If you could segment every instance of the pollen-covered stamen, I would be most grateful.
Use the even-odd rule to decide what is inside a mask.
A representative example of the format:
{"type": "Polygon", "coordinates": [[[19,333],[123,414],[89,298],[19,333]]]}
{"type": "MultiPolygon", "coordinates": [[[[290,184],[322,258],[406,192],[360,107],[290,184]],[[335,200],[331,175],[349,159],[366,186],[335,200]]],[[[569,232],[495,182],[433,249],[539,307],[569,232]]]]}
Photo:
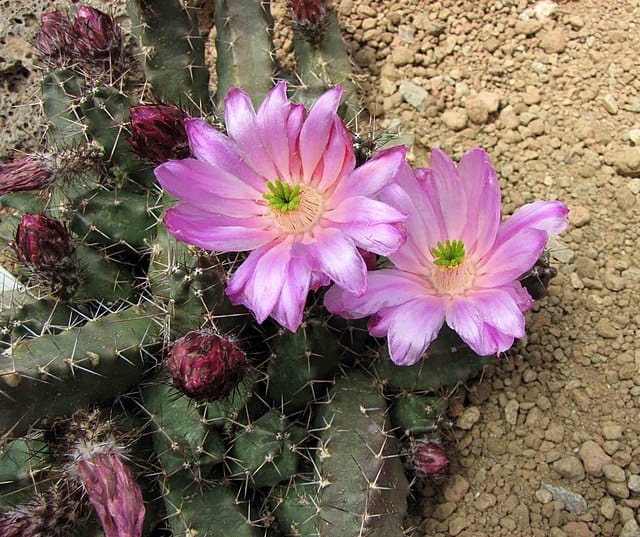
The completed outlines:
{"type": "Polygon", "coordinates": [[[464,243],[459,240],[450,241],[448,238],[443,246],[442,242],[437,242],[437,246],[430,249],[435,258],[433,262],[436,265],[446,267],[454,267],[462,263],[465,257],[464,243]]]}
{"type": "Polygon", "coordinates": [[[277,178],[274,182],[267,181],[267,186],[270,192],[263,194],[263,198],[267,200],[272,208],[282,212],[288,212],[297,209],[299,205],[301,197],[301,186],[298,184],[292,188],[290,184],[284,183],[277,178]]]}
{"type": "Polygon", "coordinates": [[[463,242],[459,240],[450,241],[446,240],[444,245],[439,241],[436,247],[430,249],[435,258],[433,262],[435,266],[432,275],[434,285],[439,292],[446,294],[455,294],[464,291],[472,286],[474,276],[473,265],[466,255],[463,242]]]}
{"type": "Polygon", "coordinates": [[[286,233],[296,233],[305,232],[312,228],[318,220],[323,210],[323,197],[314,189],[306,184],[303,188],[297,184],[292,193],[296,191],[295,208],[283,210],[269,202],[272,208],[271,215],[273,219],[280,229],[286,233]]]}

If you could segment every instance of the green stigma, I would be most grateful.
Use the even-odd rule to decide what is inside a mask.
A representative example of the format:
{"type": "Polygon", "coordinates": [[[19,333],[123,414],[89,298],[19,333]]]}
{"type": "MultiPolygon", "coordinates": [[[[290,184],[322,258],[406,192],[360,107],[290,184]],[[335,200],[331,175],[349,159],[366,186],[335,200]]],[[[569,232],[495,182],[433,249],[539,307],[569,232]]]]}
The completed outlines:
{"type": "Polygon", "coordinates": [[[463,262],[465,255],[465,251],[463,242],[459,240],[451,241],[447,239],[444,245],[440,242],[437,243],[437,247],[432,248],[431,251],[435,258],[433,262],[436,265],[451,268],[459,265],[463,262]]]}
{"type": "Polygon", "coordinates": [[[274,182],[267,181],[267,186],[270,192],[263,194],[263,198],[267,200],[270,206],[282,212],[288,212],[297,209],[299,205],[301,197],[301,188],[299,184],[292,188],[288,183],[284,183],[277,178],[274,182]]]}

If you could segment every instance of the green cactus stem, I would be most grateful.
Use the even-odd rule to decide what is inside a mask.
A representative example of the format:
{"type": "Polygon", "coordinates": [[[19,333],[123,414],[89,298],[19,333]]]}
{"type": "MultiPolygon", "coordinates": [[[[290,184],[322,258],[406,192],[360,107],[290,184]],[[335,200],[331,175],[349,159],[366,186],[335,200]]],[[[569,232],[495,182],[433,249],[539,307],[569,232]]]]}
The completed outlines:
{"type": "Polygon", "coordinates": [[[255,107],[259,105],[273,85],[273,47],[271,37],[272,20],[269,0],[215,0],[215,15],[217,59],[216,68],[218,83],[216,102],[218,109],[222,110],[226,93],[231,87],[240,87],[249,94],[255,107]]]}
{"type": "Polygon", "coordinates": [[[155,350],[159,330],[153,318],[143,309],[134,307],[106,315],[81,327],[73,328],[56,335],[47,335],[19,342],[0,356],[0,396],[4,400],[0,420],[0,434],[18,436],[24,434],[33,423],[47,421],[55,417],[69,415],[82,406],[115,397],[136,384],[149,366],[150,353],[155,350]]]}
{"type": "Polygon", "coordinates": [[[400,430],[399,432],[406,435],[418,436],[435,432],[439,427],[444,418],[448,402],[447,397],[429,396],[419,394],[403,393],[397,396],[393,403],[390,414],[392,424],[400,430]]]}
{"type": "Polygon", "coordinates": [[[69,69],[51,71],[45,75],[41,84],[43,109],[47,119],[47,137],[51,145],[61,149],[82,143],[86,140],[85,127],[82,120],[82,112],[79,106],[79,100],[84,91],[84,79],[69,69]]]}
{"type": "Polygon", "coordinates": [[[152,92],[160,101],[174,103],[191,112],[205,114],[211,110],[211,101],[208,88],[209,75],[204,60],[204,41],[198,30],[196,15],[183,6],[180,0],[129,0],[128,7],[134,32],[138,35],[144,55],[143,67],[152,92]]]}
{"type": "Polygon", "coordinates": [[[386,411],[386,402],[381,392],[374,387],[375,381],[359,370],[337,380],[328,402],[321,409],[317,419],[317,429],[321,438],[316,453],[316,464],[319,469],[318,518],[318,533],[320,537],[342,536],[347,537],[400,537],[404,534],[401,526],[407,509],[408,485],[398,453],[398,440],[390,433],[391,427],[386,411]]]}

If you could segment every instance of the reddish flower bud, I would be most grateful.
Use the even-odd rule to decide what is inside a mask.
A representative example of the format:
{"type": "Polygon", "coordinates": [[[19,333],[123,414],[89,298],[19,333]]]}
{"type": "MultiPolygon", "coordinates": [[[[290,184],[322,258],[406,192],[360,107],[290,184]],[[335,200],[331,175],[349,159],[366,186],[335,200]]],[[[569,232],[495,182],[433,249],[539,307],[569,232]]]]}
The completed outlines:
{"type": "Polygon", "coordinates": [[[10,162],[0,163],[0,195],[13,192],[32,190],[39,190],[46,187],[51,183],[53,175],[53,169],[45,160],[40,158],[27,156],[10,162]]]}
{"type": "Polygon", "coordinates": [[[37,271],[48,272],[56,272],[67,263],[69,258],[73,258],[75,249],[68,232],[61,222],[54,218],[39,214],[24,214],[18,226],[15,242],[15,248],[19,261],[37,271]]]}
{"type": "Polygon", "coordinates": [[[76,45],[79,53],[83,56],[96,59],[107,59],[119,57],[122,53],[123,41],[122,34],[118,26],[110,15],[96,9],[86,6],[79,6],[73,28],[74,32],[74,38],[77,39],[76,45]]]}
{"type": "Polygon", "coordinates": [[[124,465],[122,456],[117,450],[93,452],[88,450],[85,457],[78,460],[75,464],[80,480],[101,522],[105,537],[140,537],[142,533],[145,511],[141,490],[134,478],[131,471],[124,465]]]}
{"type": "Polygon", "coordinates": [[[327,0],[292,0],[291,4],[292,24],[295,31],[302,35],[305,39],[313,44],[319,44],[324,38],[327,28],[327,0]]]}
{"type": "Polygon", "coordinates": [[[130,146],[137,155],[144,159],[159,165],[171,159],[182,159],[191,156],[185,128],[186,113],[178,106],[171,104],[153,104],[132,107],[130,111],[131,127],[131,135],[128,139],[130,146]]]}
{"type": "Polygon", "coordinates": [[[417,475],[421,477],[438,477],[443,475],[447,470],[449,462],[444,448],[438,444],[430,442],[416,442],[413,448],[413,452],[411,456],[411,465],[417,475]]]}
{"type": "Polygon", "coordinates": [[[172,348],[166,361],[166,366],[170,373],[177,389],[192,398],[213,401],[221,399],[228,395],[238,384],[244,376],[246,371],[246,355],[234,342],[211,333],[193,331],[176,341],[172,348]]]}
{"type": "Polygon", "coordinates": [[[72,30],[72,25],[70,19],[65,15],[58,11],[54,11],[42,14],[42,23],[40,31],[36,37],[35,43],[35,47],[40,53],[43,58],[49,63],[58,66],[66,65],[70,59],[70,42],[72,30]]]}

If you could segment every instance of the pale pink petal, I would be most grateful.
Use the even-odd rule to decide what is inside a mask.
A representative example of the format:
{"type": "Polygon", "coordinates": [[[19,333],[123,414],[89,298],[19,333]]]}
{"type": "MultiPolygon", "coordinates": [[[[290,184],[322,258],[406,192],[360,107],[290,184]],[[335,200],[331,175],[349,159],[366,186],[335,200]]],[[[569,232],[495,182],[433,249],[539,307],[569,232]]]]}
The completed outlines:
{"type": "Polygon", "coordinates": [[[393,318],[393,313],[395,312],[396,306],[382,309],[370,317],[367,323],[368,332],[371,336],[381,338],[386,337],[393,318]]]}
{"type": "Polygon", "coordinates": [[[211,194],[217,197],[233,199],[243,199],[254,201],[261,198],[263,193],[231,173],[223,169],[195,159],[188,158],[181,160],[171,160],[155,168],[156,180],[168,191],[175,196],[185,201],[190,197],[206,198],[211,194]]]}
{"type": "Polygon", "coordinates": [[[515,281],[513,284],[500,287],[509,293],[522,312],[528,311],[532,308],[534,304],[534,300],[530,295],[526,288],[523,287],[519,281],[515,281]]]}
{"type": "Polygon", "coordinates": [[[424,296],[410,301],[394,308],[393,314],[388,327],[388,343],[390,359],[397,365],[410,366],[420,360],[429,345],[437,336],[444,322],[445,314],[445,298],[433,296],[424,296]]]}
{"type": "Polygon", "coordinates": [[[270,242],[251,252],[240,266],[236,270],[228,283],[225,292],[229,297],[232,303],[235,305],[244,303],[244,289],[249,279],[255,272],[257,263],[266,252],[274,245],[270,242]]]}
{"type": "Polygon", "coordinates": [[[294,106],[287,98],[286,89],[286,82],[280,81],[267,95],[257,112],[257,124],[259,131],[259,136],[263,141],[268,152],[274,164],[277,174],[273,179],[278,178],[286,180],[290,180],[290,151],[297,143],[297,137],[290,139],[288,129],[289,114],[294,106]]]}
{"type": "Polygon", "coordinates": [[[476,269],[475,287],[484,288],[506,285],[516,280],[530,269],[543,251],[547,241],[547,232],[532,228],[525,228],[505,241],[499,244],[480,261],[476,269]]]}
{"type": "Polygon", "coordinates": [[[520,338],[524,336],[525,324],[525,319],[523,314],[517,303],[512,295],[508,290],[498,287],[490,289],[479,289],[469,290],[464,296],[454,298],[453,300],[464,300],[473,306],[482,317],[484,322],[493,326],[502,333],[516,338],[520,338]]]}
{"type": "Polygon", "coordinates": [[[264,189],[265,179],[256,173],[246,164],[242,160],[235,142],[230,138],[217,130],[201,118],[185,120],[185,127],[191,150],[196,158],[212,166],[219,167],[227,172],[231,173],[256,189],[260,191],[264,189]]]}
{"type": "Polygon", "coordinates": [[[345,199],[333,209],[329,210],[324,213],[323,217],[335,223],[362,223],[366,224],[385,223],[399,223],[403,222],[407,219],[407,215],[397,210],[390,205],[364,196],[356,196],[345,199]]]}
{"type": "Polygon", "coordinates": [[[458,165],[457,170],[465,188],[467,203],[467,220],[462,237],[467,253],[478,258],[484,256],[493,245],[501,220],[501,198],[500,189],[496,173],[486,152],[480,148],[475,148],[466,152],[462,157],[458,165]]]}
{"type": "Polygon", "coordinates": [[[334,206],[346,197],[357,196],[374,196],[385,187],[395,182],[399,175],[412,172],[405,158],[408,148],[404,146],[397,146],[379,152],[376,156],[354,170],[349,176],[342,179],[333,194],[333,200],[329,201],[328,207],[334,206]]]}
{"type": "Polygon", "coordinates": [[[359,248],[381,255],[388,256],[392,254],[398,250],[406,240],[406,232],[402,226],[391,224],[372,224],[351,223],[347,224],[341,224],[337,227],[342,230],[346,235],[352,239],[359,248]]]}
{"type": "Polygon", "coordinates": [[[335,119],[342,94],[342,88],[337,86],[322,94],[314,104],[309,113],[300,132],[300,150],[302,163],[303,175],[306,181],[310,181],[327,145],[335,119]]]}
{"type": "Polygon", "coordinates": [[[556,201],[538,201],[523,206],[518,210],[500,226],[496,239],[496,246],[503,242],[510,240],[513,236],[518,234],[522,230],[528,228],[533,228],[545,231],[548,236],[554,236],[565,230],[568,225],[568,208],[562,202],[556,201]]]}
{"type": "Polygon", "coordinates": [[[429,283],[414,274],[393,269],[382,269],[369,272],[367,291],[362,296],[358,296],[334,285],[325,293],[324,304],[328,311],[342,316],[346,318],[361,318],[375,313],[385,308],[399,305],[428,293],[429,283]]]}
{"type": "Polygon", "coordinates": [[[225,97],[224,106],[225,124],[230,137],[234,140],[237,145],[238,151],[244,161],[257,173],[268,180],[277,179],[277,172],[274,166],[272,158],[258,128],[258,123],[251,99],[247,93],[239,88],[231,88],[225,97]]]}
{"type": "Polygon", "coordinates": [[[316,169],[311,183],[322,193],[335,187],[338,181],[340,181],[344,175],[352,172],[355,166],[355,155],[351,136],[340,119],[336,117],[327,146],[316,169]]]}
{"type": "Polygon", "coordinates": [[[467,201],[464,187],[453,162],[442,150],[435,148],[432,151],[430,165],[431,171],[431,179],[425,182],[426,192],[433,206],[439,205],[444,222],[446,231],[445,239],[456,240],[462,239],[463,233],[467,219],[467,201]]]}
{"type": "MultiPolygon", "coordinates": [[[[272,243],[269,248],[261,250],[258,259],[251,260],[253,271],[249,274],[245,271],[238,270],[230,280],[227,293],[234,304],[242,304],[252,311],[258,323],[262,323],[271,313],[277,302],[284,284],[284,276],[289,265],[291,241],[286,240],[279,243],[272,243]],[[243,281],[244,285],[239,285],[239,282],[233,282],[236,278],[243,281]]],[[[257,252],[256,250],[249,257],[257,252]]]]}
{"type": "Polygon", "coordinates": [[[310,287],[313,291],[323,287],[327,286],[331,284],[331,280],[327,275],[322,272],[318,270],[312,270],[311,275],[310,287]]]}
{"type": "Polygon", "coordinates": [[[264,219],[260,217],[248,218],[235,218],[211,213],[197,209],[191,205],[182,203],[168,210],[164,218],[164,222],[167,228],[177,239],[204,249],[214,251],[242,251],[251,250],[271,241],[277,234],[277,230],[264,228],[264,219]]]}
{"type": "Polygon", "coordinates": [[[337,229],[328,228],[318,231],[315,235],[315,241],[304,246],[307,253],[314,261],[314,268],[321,271],[339,286],[353,293],[360,295],[366,291],[367,285],[367,272],[366,265],[353,242],[337,229]]]}
{"type": "Polygon", "coordinates": [[[293,332],[297,330],[302,321],[304,309],[310,286],[311,272],[310,266],[305,258],[297,257],[292,257],[289,263],[284,279],[282,289],[271,315],[278,323],[293,332]]]}
{"type": "Polygon", "coordinates": [[[288,179],[298,182],[302,177],[302,161],[300,151],[300,146],[299,139],[301,130],[307,115],[305,107],[300,104],[294,104],[290,111],[286,126],[290,152],[289,159],[289,175],[288,179]]]}

